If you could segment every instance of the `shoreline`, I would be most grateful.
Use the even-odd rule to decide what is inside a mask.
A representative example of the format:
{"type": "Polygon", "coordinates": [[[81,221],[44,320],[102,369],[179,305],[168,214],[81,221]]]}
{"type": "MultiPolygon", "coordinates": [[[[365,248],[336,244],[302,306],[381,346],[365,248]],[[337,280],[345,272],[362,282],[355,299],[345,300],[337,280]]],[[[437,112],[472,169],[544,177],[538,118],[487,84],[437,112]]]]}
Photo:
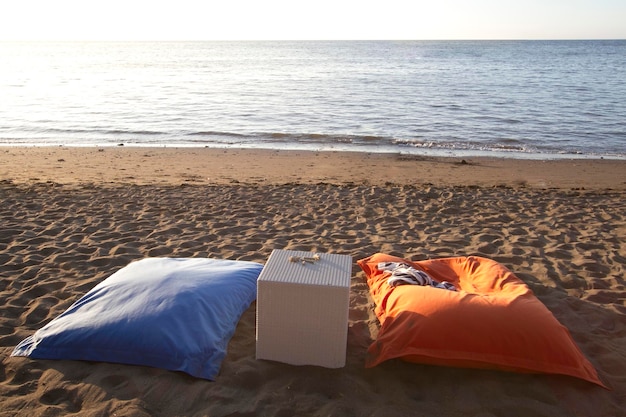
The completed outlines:
{"type": "Polygon", "coordinates": [[[300,146],[293,146],[281,147],[280,143],[273,146],[242,146],[223,144],[209,144],[201,145],[194,143],[182,143],[166,145],[162,144],[121,143],[112,143],[76,144],[58,143],[36,143],[32,144],[20,143],[13,144],[7,143],[0,143],[0,150],[4,148],[69,148],[88,149],[92,148],[99,149],[123,148],[150,149],[194,149],[266,151],[333,153],[380,154],[441,159],[468,159],[472,158],[487,159],[521,160],[540,161],[577,160],[597,160],[626,161],[626,155],[618,154],[609,154],[559,153],[548,153],[505,151],[484,151],[458,150],[452,151],[445,149],[434,150],[428,147],[421,147],[397,149],[383,146],[355,146],[351,147],[331,146],[326,147],[300,146]]]}
{"type": "Polygon", "coordinates": [[[0,179],[21,183],[51,182],[65,184],[131,183],[136,184],[267,184],[328,182],[339,184],[383,185],[388,184],[417,185],[453,185],[486,187],[501,186],[521,188],[599,190],[603,189],[626,190],[626,161],[607,159],[574,159],[534,160],[485,157],[436,157],[396,154],[331,151],[302,151],[257,149],[118,147],[103,148],[81,147],[0,147],[0,179]]]}

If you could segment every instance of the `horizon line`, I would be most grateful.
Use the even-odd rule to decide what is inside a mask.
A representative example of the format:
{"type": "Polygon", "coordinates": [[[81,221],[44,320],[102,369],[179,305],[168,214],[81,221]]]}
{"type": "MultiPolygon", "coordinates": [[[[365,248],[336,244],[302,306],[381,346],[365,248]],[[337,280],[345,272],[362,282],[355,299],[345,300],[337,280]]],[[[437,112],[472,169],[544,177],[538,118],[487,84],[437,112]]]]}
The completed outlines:
{"type": "Polygon", "coordinates": [[[65,39],[61,38],[59,39],[0,39],[0,42],[381,42],[385,41],[394,42],[423,42],[434,41],[438,42],[443,41],[505,41],[625,41],[626,38],[426,38],[422,39],[394,38],[349,39],[340,38],[334,39],[273,39],[269,38],[265,39],[65,39]]]}

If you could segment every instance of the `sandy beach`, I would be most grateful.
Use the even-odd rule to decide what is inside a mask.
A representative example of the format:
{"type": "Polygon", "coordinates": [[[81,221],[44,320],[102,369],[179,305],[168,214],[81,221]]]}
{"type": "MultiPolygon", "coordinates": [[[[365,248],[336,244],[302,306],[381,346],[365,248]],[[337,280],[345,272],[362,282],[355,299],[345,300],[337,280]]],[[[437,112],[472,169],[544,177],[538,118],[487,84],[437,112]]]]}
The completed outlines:
{"type": "Polygon", "coordinates": [[[621,416],[626,402],[626,160],[567,160],[543,161],[482,158],[444,158],[352,153],[191,148],[48,148],[0,147],[0,312],[0,416],[423,416],[621,416]],[[524,281],[571,334],[577,345],[596,369],[609,390],[575,378],[420,365],[393,360],[368,370],[364,367],[365,353],[380,329],[363,272],[353,263],[346,366],[339,370],[255,360],[255,303],[245,312],[230,343],[219,377],[214,383],[180,373],[139,366],[91,362],[34,360],[9,356],[18,343],[57,316],[98,283],[132,261],[148,257],[207,257],[265,262],[273,249],[290,249],[350,255],[355,261],[379,251],[415,260],[477,254],[502,263],[524,281]]]}

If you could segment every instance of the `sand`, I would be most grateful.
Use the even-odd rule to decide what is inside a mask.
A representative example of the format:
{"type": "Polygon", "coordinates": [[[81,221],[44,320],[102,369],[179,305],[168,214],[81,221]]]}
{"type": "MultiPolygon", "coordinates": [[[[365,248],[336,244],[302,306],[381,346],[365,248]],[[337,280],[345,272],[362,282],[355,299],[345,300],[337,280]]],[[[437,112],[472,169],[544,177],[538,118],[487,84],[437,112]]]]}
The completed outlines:
{"type": "Polygon", "coordinates": [[[528,161],[478,158],[432,158],[350,153],[200,149],[106,148],[17,148],[0,148],[0,360],[0,416],[310,416],[620,416],[626,407],[626,162],[605,160],[528,161]],[[255,303],[243,314],[217,381],[210,382],[174,372],[139,366],[73,361],[48,361],[8,357],[17,343],[57,316],[95,285],[131,261],[151,256],[212,257],[264,262],[274,248],[348,254],[356,260],[380,251],[414,259],[475,254],[495,259],[514,271],[565,326],[610,390],[571,377],[523,374],[429,366],[391,361],[372,369],[364,369],[365,352],[379,330],[363,274],[354,263],[351,284],[347,363],[343,369],[300,367],[255,359],[255,303]]]}

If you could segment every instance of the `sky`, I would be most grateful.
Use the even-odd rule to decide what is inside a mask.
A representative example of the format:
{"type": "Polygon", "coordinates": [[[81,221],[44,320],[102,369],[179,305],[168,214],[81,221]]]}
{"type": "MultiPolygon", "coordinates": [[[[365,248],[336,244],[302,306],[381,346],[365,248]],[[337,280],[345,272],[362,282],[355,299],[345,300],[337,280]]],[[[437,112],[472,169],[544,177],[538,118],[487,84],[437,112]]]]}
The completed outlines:
{"type": "Polygon", "coordinates": [[[280,40],[435,39],[626,39],[626,0],[376,0],[91,0],[14,0],[0,2],[0,40],[197,40],[280,40]]]}

